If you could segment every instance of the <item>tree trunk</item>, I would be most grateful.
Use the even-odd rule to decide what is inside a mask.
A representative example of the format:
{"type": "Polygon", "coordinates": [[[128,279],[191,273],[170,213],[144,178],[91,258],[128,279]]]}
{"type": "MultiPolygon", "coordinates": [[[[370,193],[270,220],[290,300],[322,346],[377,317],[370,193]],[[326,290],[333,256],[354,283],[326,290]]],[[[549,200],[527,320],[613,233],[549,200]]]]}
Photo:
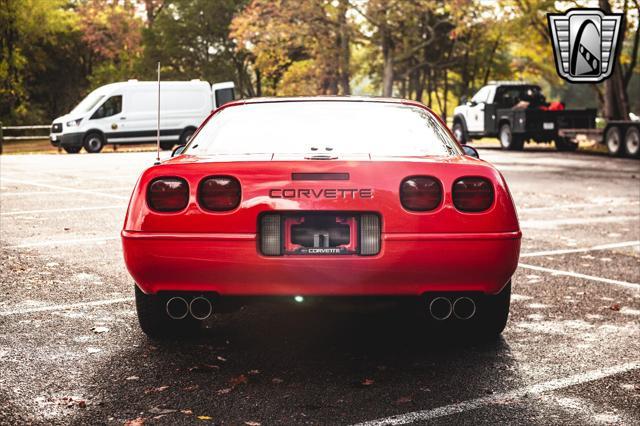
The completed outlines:
{"type": "Polygon", "coordinates": [[[343,95],[351,95],[350,86],[350,38],[349,29],[347,21],[347,14],[350,5],[348,0],[340,0],[338,13],[339,25],[339,32],[340,44],[339,49],[340,53],[339,82],[342,94],[343,95]]]}
{"type": "MultiPolygon", "coordinates": [[[[622,68],[620,61],[620,53],[622,49],[618,49],[617,54],[614,60],[614,68],[611,75],[604,83],[604,95],[603,116],[608,120],[622,119],[629,120],[629,102],[626,90],[622,68]]],[[[608,0],[599,0],[599,4],[602,10],[606,13],[611,13],[611,7],[608,0]]],[[[622,35],[625,31],[624,20],[620,31],[622,35]]],[[[622,39],[618,40],[621,44],[622,39]]]]}
{"type": "Polygon", "coordinates": [[[384,62],[383,73],[383,97],[392,97],[393,93],[394,67],[393,69],[393,42],[387,28],[382,28],[382,50],[384,62]]]}

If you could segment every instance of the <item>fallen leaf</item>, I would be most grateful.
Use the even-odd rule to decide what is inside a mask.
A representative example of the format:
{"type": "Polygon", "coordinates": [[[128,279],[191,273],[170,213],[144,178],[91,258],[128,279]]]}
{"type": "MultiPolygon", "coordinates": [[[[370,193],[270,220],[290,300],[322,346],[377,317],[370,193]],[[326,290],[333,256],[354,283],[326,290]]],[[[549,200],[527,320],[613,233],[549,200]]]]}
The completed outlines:
{"type": "Polygon", "coordinates": [[[233,388],[241,384],[245,384],[248,383],[248,379],[244,374],[240,374],[242,375],[230,379],[229,382],[229,383],[232,387],[233,388]]]}
{"type": "Polygon", "coordinates": [[[139,377],[137,376],[130,376],[125,379],[125,380],[130,381],[134,381],[139,380],[139,377]]]}
{"type": "Polygon", "coordinates": [[[158,407],[154,407],[148,410],[148,412],[152,414],[159,414],[163,415],[165,414],[169,414],[173,413],[177,411],[176,409],[170,409],[158,407]]]}
{"type": "Polygon", "coordinates": [[[610,306],[610,308],[611,310],[616,311],[620,311],[621,307],[621,304],[619,303],[615,303],[610,306]]]}
{"type": "Polygon", "coordinates": [[[256,369],[253,369],[248,372],[249,375],[256,375],[260,374],[260,371],[256,369]]]}
{"type": "Polygon", "coordinates": [[[124,426],[140,426],[144,425],[145,421],[145,418],[139,417],[138,418],[130,420],[125,421],[124,426]]]}
{"type": "Polygon", "coordinates": [[[180,410],[181,413],[187,415],[191,415],[193,414],[192,410],[188,409],[184,409],[186,410],[180,410]]]}
{"type": "Polygon", "coordinates": [[[219,361],[226,362],[227,360],[227,359],[221,356],[217,356],[217,358],[219,361]]]}
{"type": "Polygon", "coordinates": [[[408,396],[405,396],[401,397],[394,402],[397,404],[404,404],[413,402],[412,397],[408,396]]]}
{"type": "Polygon", "coordinates": [[[278,379],[277,377],[272,379],[272,383],[277,384],[283,383],[284,381],[283,379],[279,378],[278,379]]]}
{"type": "Polygon", "coordinates": [[[87,352],[91,354],[92,354],[96,353],[101,352],[101,349],[97,348],[89,347],[88,349],[87,347],[87,352]]]}
{"type": "Polygon", "coordinates": [[[232,388],[225,388],[217,391],[217,394],[220,395],[227,394],[231,392],[232,388]]]}
{"type": "Polygon", "coordinates": [[[245,425],[250,426],[261,426],[261,423],[259,422],[251,421],[247,421],[246,420],[245,425]]]}
{"type": "Polygon", "coordinates": [[[145,394],[151,393],[162,392],[170,387],[168,386],[164,385],[166,386],[155,387],[157,388],[152,388],[145,390],[145,394]]]}
{"type": "Polygon", "coordinates": [[[372,379],[366,378],[361,382],[361,385],[366,386],[370,386],[374,384],[376,382],[372,379]]]}
{"type": "Polygon", "coordinates": [[[188,386],[181,389],[184,391],[193,391],[198,389],[199,387],[199,385],[195,384],[191,386],[188,386]]]}
{"type": "Polygon", "coordinates": [[[196,417],[200,420],[212,420],[212,417],[204,415],[201,415],[196,417]]]}
{"type": "Polygon", "coordinates": [[[91,328],[91,332],[92,331],[97,334],[109,332],[109,328],[104,326],[95,326],[91,328]]]}

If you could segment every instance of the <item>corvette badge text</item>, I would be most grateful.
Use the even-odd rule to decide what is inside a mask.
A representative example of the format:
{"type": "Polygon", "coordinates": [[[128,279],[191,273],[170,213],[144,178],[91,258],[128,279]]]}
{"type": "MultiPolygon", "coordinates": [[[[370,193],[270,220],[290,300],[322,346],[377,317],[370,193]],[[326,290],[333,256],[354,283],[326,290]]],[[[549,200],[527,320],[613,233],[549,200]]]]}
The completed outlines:
{"type": "Polygon", "coordinates": [[[293,199],[298,198],[321,199],[323,198],[328,199],[368,199],[373,198],[374,191],[370,188],[354,189],[337,188],[323,189],[288,188],[286,189],[269,189],[269,198],[280,198],[293,199]]]}

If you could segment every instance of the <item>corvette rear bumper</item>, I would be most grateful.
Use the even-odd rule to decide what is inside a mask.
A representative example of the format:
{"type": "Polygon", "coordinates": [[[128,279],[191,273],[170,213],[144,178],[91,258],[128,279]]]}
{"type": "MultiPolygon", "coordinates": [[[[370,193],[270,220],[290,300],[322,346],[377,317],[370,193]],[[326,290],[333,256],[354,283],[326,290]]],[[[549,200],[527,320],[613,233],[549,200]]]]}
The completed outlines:
{"type": "Polygon", "coordinates": [[[129,271],[142,291],[152,294],[164,291],[197,291],[216,292],[221,295],[250,296],[324,295],[328,296],[389,295],[418,295],[431,291],[477,291],[494,295],[503,288],[517,268],[521,236],[520,232],[469,234],[382,234],[382,250],[377,256],[290,256],[266,257],[259,254],[256,234],[160,234],[122,231],[122,237],[125,262],[129,271]]]}

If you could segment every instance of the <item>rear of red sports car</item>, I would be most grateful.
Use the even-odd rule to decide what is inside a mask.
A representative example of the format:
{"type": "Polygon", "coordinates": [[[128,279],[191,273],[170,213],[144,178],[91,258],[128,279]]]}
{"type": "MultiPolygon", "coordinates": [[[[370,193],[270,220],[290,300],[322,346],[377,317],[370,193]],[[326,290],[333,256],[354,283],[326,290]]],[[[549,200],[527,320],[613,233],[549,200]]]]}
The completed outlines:
{"type": "Polygon", "coordinates": [[[232,301],[274,296],[298,300],[361,298],[397,298],[415,301],[429,321],[473,325],[492,334],[501,333],[508,316],[511,277],[517,266],[521,237],[516,212],[504,178],[492,165],[464,154],[442,122],[422,104],[405,101],[349,98],[300,98],[292,99],[262,99],[232,103],[212,113],[180,155],[144,171],[133,193],[122,233],[125,262],[136,284],[136,299],[141,328],[154,338],[196,329],[200,322],[232,301]]]}

